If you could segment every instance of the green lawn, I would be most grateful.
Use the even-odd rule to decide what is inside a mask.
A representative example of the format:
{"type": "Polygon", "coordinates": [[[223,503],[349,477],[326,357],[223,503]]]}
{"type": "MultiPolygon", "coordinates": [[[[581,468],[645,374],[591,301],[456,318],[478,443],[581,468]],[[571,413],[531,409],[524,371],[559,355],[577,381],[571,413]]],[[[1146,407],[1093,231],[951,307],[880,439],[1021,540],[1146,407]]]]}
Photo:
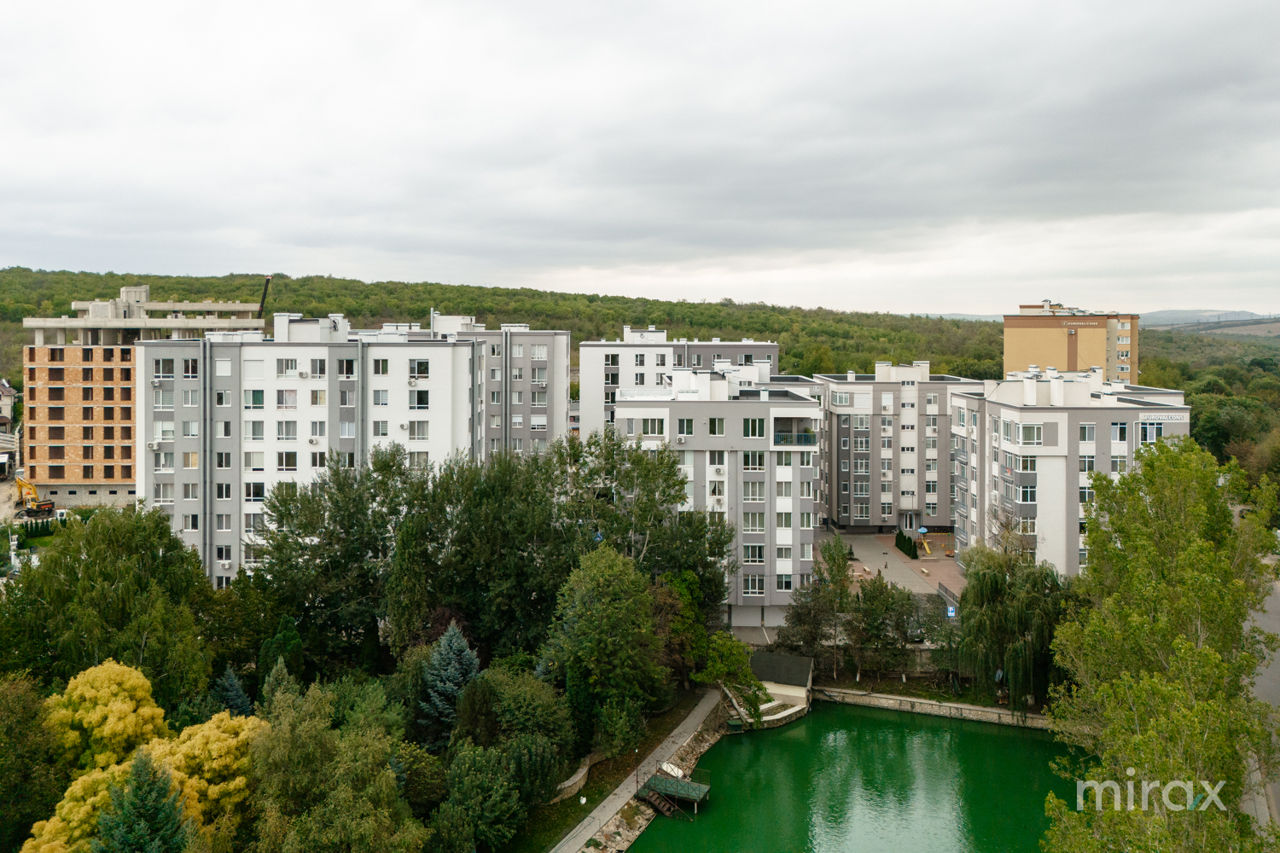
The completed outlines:
{"type": "Polygon", "coordinates": [[[635,753],[597,763],[589,771],[587,782],[578,794],[556,804],[535,807],[517,836],[505,849],[505,853],[543,853],[557,843],[585,817],[635,769],[640,756],[645,756],[660,744],[694,707],[700,696],[700,690],[683,693],[672,708],[648,721],[648,731],[635,753]],[[587,797],[586,805],[579,803],[582,796],[587,797]]]}

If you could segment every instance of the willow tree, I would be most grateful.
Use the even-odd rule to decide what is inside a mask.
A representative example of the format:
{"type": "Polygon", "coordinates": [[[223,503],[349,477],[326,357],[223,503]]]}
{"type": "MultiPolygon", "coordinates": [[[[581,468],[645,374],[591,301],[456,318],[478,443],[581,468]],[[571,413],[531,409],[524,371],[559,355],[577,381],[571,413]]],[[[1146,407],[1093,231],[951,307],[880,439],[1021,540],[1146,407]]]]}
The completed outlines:
{"type": "Polygon", "coordinates": [[[1069,593],[1063,578],[1047,563],[1036,564],[1015,552],[977,546],[964,552],[967,584],[960,601],[961,633],[959,647],[961,665],[973,673],[978,684],[996,687],[998,681],[1007,686],[1012,701],[1019,702],[1028,695],[1038,702],[1045,700],[1054,678],[1053,658],[1051,647],[1057,625],[1065,615],[1069,593]]]}

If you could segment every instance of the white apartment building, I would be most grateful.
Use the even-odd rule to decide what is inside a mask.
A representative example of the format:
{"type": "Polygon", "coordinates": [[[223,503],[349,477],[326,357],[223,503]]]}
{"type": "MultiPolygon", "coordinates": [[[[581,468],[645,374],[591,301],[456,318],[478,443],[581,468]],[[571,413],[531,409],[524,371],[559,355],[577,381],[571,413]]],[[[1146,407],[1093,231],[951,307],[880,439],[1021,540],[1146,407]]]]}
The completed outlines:
{"type": "Polygon", "coordinates": [[[744,340],[739,341],[668,339],[667,332],[650,326],[645,330],[624,326],[622,339],[614,341],[586,341],[579,345],[580,432],[583,436],[602,430],[606,424],[614,422],[616,401],[623,390],[652,388],[663,383],[668,372],[674,368],[709,369],[716,363],[725,362],[738,366],[765,364],[769,371],[776,371],[778,362],[778,346],[775,342],[744,340]]]}
{"type": "Polygon", "coordinates": [[[1070,374],[1038,369],[1011,374],[1006,380],[981,382],[981,388],[951,390],[952,507],[957,550],[979,543],[994,544],[1008,531],[1017,531],[1023,546],[1067,576],[1075,576],[1088,561],[1083,538],[1084,506],[1094,497],[1089,478],[1096,471],[1118,476],[1132,466],[1136,450],[1163,437],[1188,436],[1190,411],[1181,392],[1105,381],[1101,369],[1070,374]]]}
{"type": "Polygon", "coordinates": [[[504,450],[518,453],[543,451],[551,443],[568,435],[572,430],[570,419],[570,334],[565,330],[532,330],[528,324],[502,324],[499,329],[489,330],[472,316],[444,315],[432,312],[431,329],[435,335],[482,342],[485,346],[486,386],[482,424],[483,444],[486,455],[504,450]]]}
{"type": "Polygon", "coordinates": [[[399,443],[407,448],[410,464],[421,468],[459,453],[475,457],[483,453],[480,419],[483,409],[484,343],[438,336],[413,324],[389,324],[378,330],[353,330],[341,315],[307,320],[296,314],[276,314],[271,339],[258,332],[208,332],[202,340],[138,341],[136,363],[139,442],[137,489],[149,506],[165,507],[172,515],[174,531],[201,554],[215,586],[223,586],[241,566],[252,567],[259,558],[254,541],[264,525],[263,501],[276,484],[310,482],[332,452],[345,467],[365,464],[373,448],[399,443]]]}
{"type": "Polygon", "coordinates": [[[930,372],[929,361],[918,361],[906,366],[877,361],[873,374],[846,373],[816,376],[824,411],[824,425],[820,439],[820,513],[836,527],[854,532],[884,532],[897,529],[913,533],[921,526],[940,531],[951,530],[949,442],[950,436],[949,396],[953,390],[982,388],[979,381],[930,372]]]}
{"type": "Polygon", "coordinates": [[[818,476],[817,436],[822,412],[811,381],[800,377],[770,377],[768,361],[740,367],[721,360],[709,370],[670,368],[659,382],[618,390],[613,423],[621,435],[651,449],[668,445],[678,454],[686,485],[686,499],[680,509],[712,512],[734,525],[737,573],[729,578],[726,618],[730,625],[782,625],[792,591],[808,583],[812,578],[814,531],[819,519],[816,495],[818,476]]]}

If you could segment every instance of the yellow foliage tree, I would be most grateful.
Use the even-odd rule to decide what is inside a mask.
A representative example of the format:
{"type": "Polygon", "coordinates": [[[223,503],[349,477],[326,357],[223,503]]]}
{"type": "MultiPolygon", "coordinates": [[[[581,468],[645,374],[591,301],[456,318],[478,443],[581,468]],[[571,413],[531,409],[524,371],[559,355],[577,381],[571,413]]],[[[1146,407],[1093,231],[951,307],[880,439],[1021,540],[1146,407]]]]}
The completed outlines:
{"type": "Polygon", "coordinates": [[[21,853],[84,853],[95,833],[100,812],[109,802],[109,787],[124,783],[134,755],[143,744],[155,762],[169,771],[181,796],[184,815],[201,828],[207,839],[234,837],[247,799],[251,741],[269,725],[260,718],[219,713],[206,722],[188,727],[173,739],[163,721],[163,712],[151,701],[150,684],[139,671],[109,661],[76,676],[62,695],[50,698],[49,724],[80,774],[68,788],[50,820],[36,823],[21,853]]]}
{"type": "Polygon", "coordinates": [[[266,721],[254,716],[233,716],[225,710],[202,724],[186,727],[177,738],[169,740],[158,739],[148,744],[147,750],[155,761],[169,770],[181,793],[185,815],[206,827],[218,826],[219,831],[233,831],[239,824],[242,806],[248,795],[248,775],[250,759],[250,744],[257,735],[268,728],[266,721]]]}
{"type": "Polygon", "coordinates": [[[150,683],[140,671],[109,659],[103,663],[86,670],[70,680],[65,691],[47,700],[47,725],[54,733],[76,775],[111,767],[124,761],[140,746],[155,738],[169,736],[163,710],[153,701],[150,683]]]}
{"type": "Polygon", "coordinates": [[[54,816],[48,820],[37,822],[32,829],[33,837],[24,844],[20,853],[79,853],[88,849],[90,840],[96,832],[100,812],[110,801],[109,790],[112,785],[124,784],[130,764],[120,763],[105,769],[95,769],[85,773],[71,783],[55,810],[54,816]]]}

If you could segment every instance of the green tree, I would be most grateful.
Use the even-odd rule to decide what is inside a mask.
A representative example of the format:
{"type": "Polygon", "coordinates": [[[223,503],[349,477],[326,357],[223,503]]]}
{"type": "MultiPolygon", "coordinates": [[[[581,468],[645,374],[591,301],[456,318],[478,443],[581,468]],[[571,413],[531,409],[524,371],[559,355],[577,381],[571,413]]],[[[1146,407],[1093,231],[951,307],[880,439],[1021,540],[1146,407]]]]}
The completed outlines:
{"type": "Polygon", "coordinates": [[[496,707],[497,694],[487,677],[482,674],[468,682],[459,695],[457,702],[457,717],[453,735],[454,739],[467,739],[479,746],[488,747],[494,745],[498,739],[499,729],[496,707]]]}
{"type": "Polygon", "coordinates": [[[462,824],[461,836],[471,838],[490,849],[501,847],[511,839],[525,815],[507,757],[499,750],[464,744],[459,749],[450,764],[447,776],[448,799],[441,809],[446,815],[457,810],[452,818],[462,824]]]}
{"type": "Polygon", "coordinates": [[[285,686],[271,697],[270,728],[252,743],[252,772],[259,815],[256,825],[258,851],[419,851],[430,838],[403,797],[393,760],[402,748],[399,711],[389,706],[381,686],[347,682],[332,686],[313,685],[304,694],[285,686]]]}
{"type": "Polygon", "coordinates": [[[253,707],[238,677],[228,663],[223,675],[214,683],[213,691],[221,705],[235,715],[246,716],[252,715],[253,707]]]}
{"type": "Polygon", "coordinates": [[[813,581],[792,593],[792,603],[785,616],[785,623],[778,636],[779,645],[799,651],[820,661],[830,661],[833,679],[837,677],[843,654],[839,647],[841,623],[851,607],[851,574],[847,550],[839,538],[831,538],[822,543],[814,568],[813,581]]]}
{"type": "Polygon", "coordinates": [[[1265,842],[1235,806],[1248,786],[1246,768],[1251,755],[1267,764],[1272,757],[1271,710],[1252,695],[1253,674],[1276,640],[1252,624],[1251,614],[1262,606],[1276,571],[1262,559],[1276,547],[1267,523],[1275,509],[1275,488],[1269,484],[1251,489],[1237,465],[1219,466],[1210,454],[1186,440],[1149,446],[1140,451],[1134,471],[1116,480],[1094,477],[1096,497],[1087,528],[1089,567],[1076,586],[1083,603],[1057,630],[1052,650],[1071,680],[1055,689],[1050,721],[1058,736],[1089,755],[1081,772],[1090,779],[1190,779],[1224,783],[1219,799],[1229,808],[1171,813],[1160,804],[1150,810],[1095,811],[1091,806],[1078,812],[1051,796],[1047,807],[1052,821],[1047,843],[1062,850],[1158,849],[1164,851],[1261,850],[1265,842]]]}
{"type": "Polygon", "coordinates": [[[92,853],[183,853],[193,834],[193,827],[184,817],[178,793],[167,770],[153,762],[146,751],[140,751],[131,762],[127,783],[124,787],[112,787],[110,794],[110,805],[99,818],[98,831],[90,846],[92,853]]]}
{"type": "Polygon", "coordinates": [[[905,665],[908,634],[916,609],[915,602],[910,592],[884,580],[880,571],[873,578],[859,582],[857,592],[853,595],[848,616],[845,622],[845,635],[850,648],[850,654],[859,673],[865,668],[877,671],[901,669],[905,665]]]}
{"type": "Polygon", "coordinates": [[[429,479],[411,484],[408,500],[410,508],[398,531],[398,542],[388,581],[387,606],[392,639],[397,651],[426,641],[448,617],[465,620],[472,641],[492,655],[534,651],[542,641],[554,608],[555,595],[574,562],[574,533],[561,519],[559,502],[546,499],[557,490],[550,455],[497,454],[482,461],[454,457],[434,471],[429,479]]]}
{"type": "Polygon", "coordinates": [[[59,750],[52,731],[46,724],[46,713],[43,701],[33,680],[22,674],[0,675],[0,791],[4,792],[4,808],[0,810],[0,850],[16,850],[29,833],[33,823],[50,815],[70,777],[59,757],[59,750]]]}
{"type": "Polygon", "coordinates": [[[210,656],[199,635],[198,618],[213,593],[197,554],[173,535],[168,514],[158,510],[144,512],[131,509],[100,509],[86,524],[75,519],[41,551],[41,560],[8,585],[0,603],[0,668],[11,671],[29,670],[39,680],[65,680],[110,658],[140,669],[150,680],[157,702],[172,709],[183,698],[203,695],[210,675],[210,656]]]}
{"type": "Polygon", "coordinates": [[[380,637],[379,620],[385,615],[385,582],[395,541],[395,530],[406,514],[410,483],[419,475],[408,467],[405,448],[397,446],[373,449],[367,466],[343,468],[334,455],[323,472],[308,485],[282,484],[268,496],[265,507],[269,523],[263,533],[264,565],[253,574],[252,581],[264,590],[275,612],[295,616],[307,665],[297,675],[332,671],[354,665],[369,672],[383,671],[391,662],[380,637]]]}
{"type": "MultiPolygon", "coordinates": [[[[659,695],[667,674],[659,663],[660,649],[656,632],[653,594],[645,577],[637,570],[633,561],[610,549],[602,548],[583,557],[579,568],[572,573],[560,591],[555,618],[543,656],[548,669],[590,698],[578,707],[604,709],[612,703],[615,712],[637,721],[644,708],[659,695]]],[[[638,728],[631,733],[632,741],[641,735],[638,728]]]]}
{"type": "Polygon", "coordinates": [[[708,651],[706,665],[692,677],[700,683],[717,685],[731,692],[752,718],[758,722],[760,718],[760,705],[769,699],[768,693],[750,667],[750,649],[726,631],[718,631],[708,637],[708,651]]]}
{"type": "Polygon", "coordinates": [[[959,611],[961,630],[959,645],[960,660],[982,686],[1008,689],[1011,702],[1024,709],[1023,697],[1031,696],[1042,703],[1055,680],[1051,647],[1056,629],[1065,615],[1069,600],[1067,587],[1054,568],[1047,564],[1035,564],[1016,550],[1002,551],[978,545],[963,552],[967,584],[961,596],[959,611]]]}
{"type": "Polygon", "coordinates": [[[479,670],[478,659],[455,622],[451,624],[432,649],[430,660],[423,666],[423,697],[418,704],[421,715],[419,722],[427,730],[427,745],[438,748],[446,744],[456,721],[458,700],[464,689],[477,675],[479,670]]]}
{"type": "Polygon", "coordinates": [[[263,642],[258,655],[258,671],[264,680],[281,660],[291,673],[301,675],[304,669],[303,643],[294,620],[289,616],[281,615],[275,635],[263,642]]]}

